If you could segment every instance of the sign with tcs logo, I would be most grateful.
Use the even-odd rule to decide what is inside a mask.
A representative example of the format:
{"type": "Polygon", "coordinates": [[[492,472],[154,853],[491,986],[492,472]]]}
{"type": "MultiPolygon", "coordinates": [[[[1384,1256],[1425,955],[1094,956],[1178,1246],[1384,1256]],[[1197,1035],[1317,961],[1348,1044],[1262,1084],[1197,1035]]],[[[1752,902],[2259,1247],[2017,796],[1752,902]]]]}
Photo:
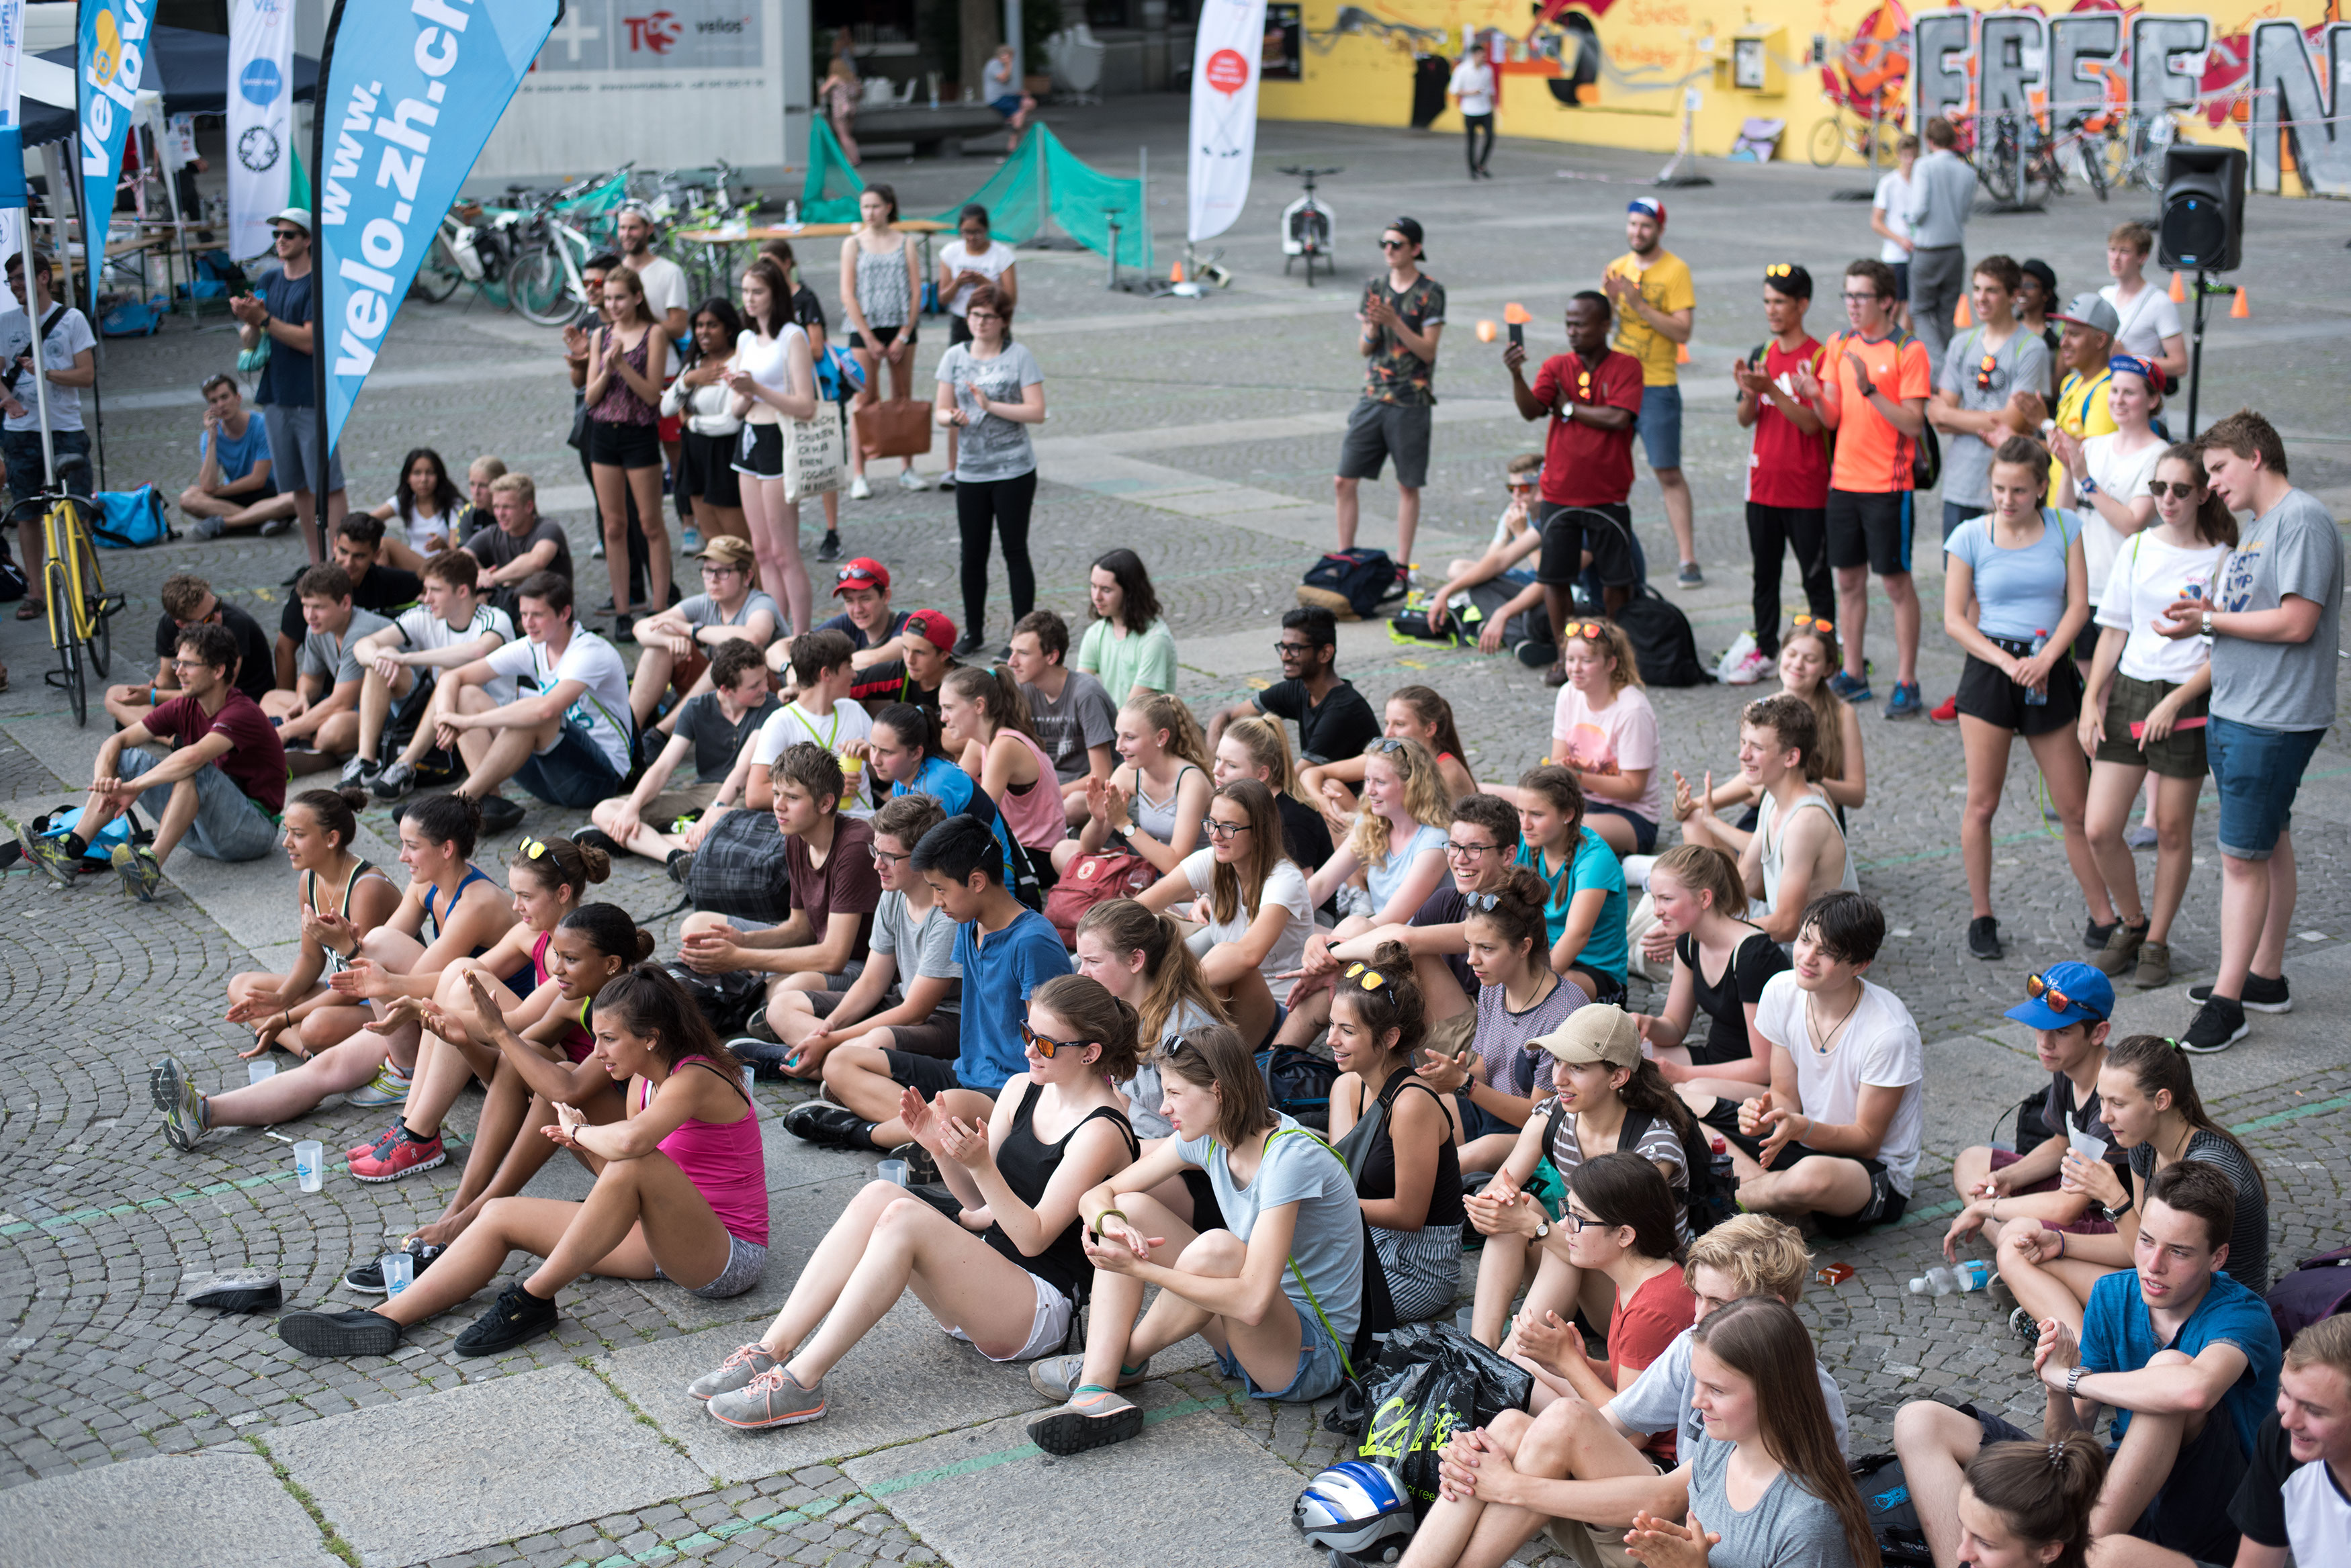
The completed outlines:
{"type": "Polygon", "coordinates": [[[756,67],[763,63],[762,6],[758,0],[570,0],[563,21],[552,33],[536,67],[539,72],[622,72],[756,67]]]}

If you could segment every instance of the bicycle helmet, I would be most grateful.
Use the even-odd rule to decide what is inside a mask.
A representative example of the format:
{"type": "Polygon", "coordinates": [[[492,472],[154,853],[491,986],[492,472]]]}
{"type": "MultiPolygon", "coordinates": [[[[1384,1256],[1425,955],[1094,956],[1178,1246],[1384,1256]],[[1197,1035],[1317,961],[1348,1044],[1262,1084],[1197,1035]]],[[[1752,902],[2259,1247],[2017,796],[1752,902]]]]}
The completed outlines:
{"type": "Polygon", "coordinates": [[[1411,1503],[1399,1474],[1388,1466],[1356,1459],[1330,1467],[1315,1475],[1293,1505],[1293,1523],[1310,1543],[1362,1563],[1394,1562],[1416,1527],[1411,1503]]]}

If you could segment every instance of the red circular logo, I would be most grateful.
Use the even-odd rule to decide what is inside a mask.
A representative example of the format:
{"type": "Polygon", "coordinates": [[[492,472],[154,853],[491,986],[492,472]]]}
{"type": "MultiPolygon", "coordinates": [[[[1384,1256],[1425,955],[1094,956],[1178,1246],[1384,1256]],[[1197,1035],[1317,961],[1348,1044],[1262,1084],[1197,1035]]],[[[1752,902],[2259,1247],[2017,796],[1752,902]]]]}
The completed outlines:
{"type": "Polygon", "coordinates": [[[1249,67],[1245,57],[1237,51],[1228,48],[1218,50],[1211,56],[1205,68],[1206,78],[1213,89],[1228,95],[1236,93],[1248,84],[1249,78],[1249,67]]]}

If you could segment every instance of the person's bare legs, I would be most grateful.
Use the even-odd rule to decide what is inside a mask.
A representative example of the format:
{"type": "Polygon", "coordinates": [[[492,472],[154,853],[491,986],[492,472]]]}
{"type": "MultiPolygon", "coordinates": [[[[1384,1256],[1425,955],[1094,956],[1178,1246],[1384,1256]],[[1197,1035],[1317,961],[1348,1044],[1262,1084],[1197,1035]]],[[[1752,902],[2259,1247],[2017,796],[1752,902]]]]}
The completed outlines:
{"type": "Polygon", "coordinates": [[[1940,1566],[1959,1562],[1959,1496],[1964,1485],[1964,1469],[1981,1447],[1982,1428],[1975,1417],[1932,1400],[1914,1400],[1898,1408],[1893,1427],[1894,1442],[1934,1562],[1940,1566]]]}
{"type": "Polygon", "coordinates": [[[1897,647],[1897,680],[1904,683],[1915,682],[1922,619],[1921,606],[1912,574],[1906,572],[1884,575],[1880,579],[1893,609],[1897,647]]]}
{"type": "MultiPolygon", "coordinates": [[[[853,477],[865,478],[865,463],[862,437],[857,426],[860,413],[873,405],[879,400],[878,357],[871,345],[859,344],[851,348],[850,352],[862,372],[862,383],[852,395],[849,407],[850,429],[849,432],[850,467],[853,477]]],[[[746,509],[747,514],[751,509],[747,493],[746,509]]]]}
{"type": "Polygon", "coordinates": [[[2214,981],[2213,995],[2241,1000],[2248,973],[2273,979],[2282,976],[2283,954],[2297,897],[2297,877],[2290,829],[2281,834],[2269,859],[2248,861],[2222,853],[2223,877],[2220,964],[2214,981]]]}
{"type": "Polygon", "coordinates": [[[1866,628],[1868,613],[1868,570],[1866,566],[1835,567],[1834,572],[1838,606],[1838,634],[1844,652],[1844,671],[1855,680],[1865,680],[1866,628]]]}
{"type": "Polygon", "coordinates": [[[1399,550],[1395,564],[1408,568],[1412,564],[1421,505],[1422,493],[1421,488],[1400,485],[1398,491],[1397,534],[1399,550]]]}
{"type": "Polygon", "coordinates": [[[1659,487],[1668,524],[1677,545],[1679,563],[1693,563],[1697,560],[1694,530],[1694,505],[1691,492],[1682,468],[1652,470],[1659,487]]]}
{"type": "Polygon", "coordinates": [[[2010,1226],[1994,1251],[2000,1276],[2015,1295],[2020,1305],[2035,1322],[2060,1321],[2077,1335],[2081,1333],[2085,1303],[2097,1279],[2117,1271],[2114,1267],[2062,1256],[2044,1262],[2033,1262],[2022,1252],[2022,1240],[2039,1229],[2022,1222],[2010,1226]]]}
{"type": "MultiPolygon", "coordinates": [[[[2134,928],[2148,920],[2137,884],[2135,857],[2126,840],[2130,815],[2148,770],[2099,761],[2092,765],[2084,815],[2084,833],[2101,882],[2125,921],[2134,928]]],[[[2162,874],[2160,857],[2157,882],[2160,888],[2162,874]]],[[[2149,940],[2159,940],[2149,929],[2149,940]]]]}
{"type": "MultiPolygon", "coordinates": [[[[2167,944],[2173,922],[2184,900],[2193,864],[2190,838],[2203,781],[2201,777],[2181,778],[2151,775],[2155,787],[2155,812],[2158,845],[2154,890],[2147,940],[2167,944]]],[[[2286,912],[2290,917],[2293,900],[2289,898],[2286,912]]],[[[2278,950],[2282,961],[2283,942],[2278,950]]]]}
{"type": "Polygon", "coordinates": [[[1244,973],[1220,993],[1231,1023],[1243,1040],[1253,1046],[1271,1034],[1280,1010],[1260,971],[1253,969],[1244,973]]]}
{"type": "MultiPolygon", "coordinates": [[[[632,494],[647,545],[647,608],[657,611],[667,607],[672,573],[669,533],[663,493],[663,470],[659,464],[626,470],[627,487],[632,494]]],[[[608,560],[612,547],[608,538],[608,560]]]]}
{"type": "Polygon", "coordinates": [[[1992,826],[2002,795],[2014,732],[1962,712],[1959,718],[1965,758],[1966,798],[1962,812],[1960,842],[1972,915],[1979,918],[1993,915],[1991,888],[1993,854],[1992,826]]]}
{"type": "MultiPolygon", "coordinates": [[[[2164,1487],[2179,1459],[2182,1449],[2218,1411],[2199,1416],[2137,1412],[2113,1456],[2104,1487],[2091,1511],[2091,1532],[2094,1536],[2126,1534],[2164,1487]]],[[[2186,1367],[2194,1359],[2177,1350],[2163,1350],[2149,1359],[2147,1369],[2186,1367]]]]}
{"type": "Polygon", "coordinates": [[[688,1291],[710,1283],[724,1271],[733,1252],[729,1235],[704,1196],[671,1157],[657,1149],[634,1159],[605,1161],[590,1194],[527,1284],[535,1295],[549,1300],[564,1286],[587,1274],[641,1279],[653,1277],[654,1267],[688,1291]]]}
{"type": "Polygon", "coordinates": [[[1360,520],[1360,481],[1351,477],[1334,476],[1335,526],[1339,547],[1342,551],[1354,548],[1360,520]]]}
{"type": "Polygon", "coordinates": [[[2115,919],[2105,884],[2086,840],[2083,825],[2088,768],[2073,727],[2069,726],[2027,738],[2027,743],[2042,771],[2052,808],[2058,814],[2066,857],[2093,919],[2103,925],[2115,919]]]}
{"type": "Polygon", "coordinates": [[[364,1031],[355,1038],[258,1083],[206,1096],[206,1124],[209,1128],[274,1126],[306,1115],[329,1096],[350,1092],[371,1080],[383,1061],[384,1037],[364,1031]]]}

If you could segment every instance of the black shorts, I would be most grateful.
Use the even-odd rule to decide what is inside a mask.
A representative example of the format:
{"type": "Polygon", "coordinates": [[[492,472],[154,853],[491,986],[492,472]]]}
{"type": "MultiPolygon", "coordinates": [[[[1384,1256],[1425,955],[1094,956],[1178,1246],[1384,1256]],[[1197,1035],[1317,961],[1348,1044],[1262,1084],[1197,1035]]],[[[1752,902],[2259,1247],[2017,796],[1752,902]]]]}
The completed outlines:
{"type": "Polygon", "coordinates": [[[746,423],[737,436],[732,468],[735,474],[758,479],[777,479],[782,476],[781,426],[773,423],[758,424],[746,423]]]}
{"type": "MultiPolygon", "coordinates": [[[[2074,727],[2079,718],[2083,695],[2082,677],[2071,659],[2058,659],[2049,675],[2046,703],[2027,704],[2024,690],[1998,669],[1970,653],[1965,659],[1956,699],[1959,713],[2028,737],[2074,727]]],[[[2020,658],[2029,652],[2030,644],[1995,638],[1994,644],[2020,658]]]]}
{"type": "Polygon", "coordinates": [[[741,506],[740,482],[731,463],[739,437],[705,435],[687,430],[682,435],[676,493],[691,502],[705,502],[713,507],[733,509],[741,506]]]}
{"type": "MultiPolygon", "coordinates": [[[[1862,1166],[1870,1177],[1870,1197],[1862,1209],[1851,1214],[1835,1216],[1816,1212],[1813,1216],[1823,1234],[1838,1238],[1858,1236],[1873,1227],[1897,1222],[1907,1210],[1908,1197],[1893,1187],[1885,1164],[1875,1158],[1815,1150],[1799,1142],[1783,1145],[1769,1168],[1785,1172],[1808,1157],[1850,1160],[1862,1166]]],[[[1752,1158],[1759,1158],[1762,1141],[1738,1131],[1738,1105],[1726,1097],[1718,1097],[1713,1107],[1700,1119],[1752,1158]]]]}
{"type": "Polygon", "coordinates": [[[1582,554],[1588,549],[1593,556],[1592,567],[1605,587],[1631,587],[1641,576],[1632,552],[1630,505],[1622,503],[1569,506],[1544,501],[1538,505],[1537,523],[1542,540],[1535,573],[1537,582],[1551,586],[1566,586],[1583,576],[1582,554]]]}
{"type": "Polygon", "coordinates": [[[916,330],[912,325],[872,326],[870,339],[852,330],[849,333],[848,342],[850,348],[867,348],[877,352],[891,347],[904,332],[905,343],[911,347],[916,340],[916,330]]]}
{"type": "Polygon", "coordinates": [[[1595,989],[1590,999],[1595,1003],[1624,1008],[1627,1006],[1628,994],[1626,978],[1623,975],[1614,975],[1576,964],[1569,967],[1591,979],[1595,989]]]}
{"type": "Polygon", "coordinates": [[[1647,855],[1655,852],[1659,826],[1656,820],[1645,816],[1625,805],[1587,796],[1585,802],[1585,815],[1604,814],[1623,819],[1632,827],[1635,841],[1635,853],[1647,855]]]}
{"type": "Polygon", "coordinates": [[[1911,570],[1912,493],[1907,491],[1887,493],[1855,493],[1832,488],[1828,493],[1825,516],[1828,562],[1832,568],[1845,569],[1865,566],[1879,576],[1906,574],[1911,570]]]}
{"type": "Polygon", "coordinates": [[[590,419],[588,431],[587,452],[590,463],[633,470],[662,467],[663,462],[657,426],[590,419]]]}
{"type": "Polygon", "coordinates": [[[1225,1220],[1207,1171],[1187,1167],[1179,1174],[1193,1205],[1192,1228],[1196,1232],[1225,1229],[1225,1220]]]}
{"type": "Polygon", "coordinates": [[[944,1059],[895,1049],[883,1051],[892,1080],[903,1086],[912,1086],[931,1098],[946,1090],[961,1089],[982,1095],[992,1100],[997,1093],[963,1083],[956,1075],[954,1058],[944,1059]]]}
{"type": "Polygon", "coordinates": [[[1895,288],[1894,298],[1896,303],[1907,302],[1909,297],[1909,279],[1910,263],[1906,260],[1887,264],[1895,275],[1895,288]]]}

